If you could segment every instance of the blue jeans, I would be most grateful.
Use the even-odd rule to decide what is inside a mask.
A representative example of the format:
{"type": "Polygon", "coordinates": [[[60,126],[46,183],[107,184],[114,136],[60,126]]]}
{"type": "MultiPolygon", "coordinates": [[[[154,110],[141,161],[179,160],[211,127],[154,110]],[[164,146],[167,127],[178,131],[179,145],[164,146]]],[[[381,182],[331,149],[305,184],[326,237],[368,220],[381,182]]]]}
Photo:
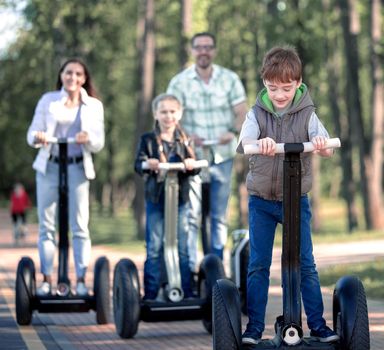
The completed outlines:
{"type": "MultiPolygon", "coordinates": [[[[144,266],[144,282],[145,298],[151,299],[155,299],[159,291],[163,270],[164,262],[163,257],[164,223],[164,193],[160,198],[159,203],[154,203],[146,200],[146,252],[147,256],[144,266]]],[[[186,203],[179,203],[178,214],[178,250],[181,281],[185,297],[193,296],[190,285],[190,274],[188,252],[187,246],[188,234],[187,207],[186,203]]]]}
{"type": "MultiPolygon", "coordinates": [[[[69,224],[72,235],[72,239],[74,259],[76,274],[78,278],[84,277],[90,261],[91,249],[91,242],[88,229],[89,217],[89,180],[85,178],[84,168],[82,163],[70,164],[68,167],[68,194],[69,216],[69,224]]],[[[39,225],[39,235],[38,246],[41,265],[41,272],[45,275],[51,275],[53,270],[53,264],[56,247],[56,223],[58,206],[59,164],[52,162],[48,162],[45,175],[39,172],[36,173],[38,215],[39,225]]]]}
{"type": "MultiPolygon", "coordinates": [[[[221,258],[223,258],[223,250],[227,240],[227,210],[228,202],[231,190],[231,175],[233,163],[233,158],[222,163],[210,165],[209,169],[210,185],[210,222],[212,246],[210,250],[221,258]]],[[[190,199],[188,216],[189,232],[188,248],[190,263],[190,267],[192,271],[196,271],[197,255],[198,233],[200,228],[201,218],[202,182],[200,174],[190,178],[190,187],[189,195],[190,199]]]]}
{"type": "MultiPolygon", "coordinates": [[[[282,222],[283,209],[281,201],[275,201],[265,200],[259,197],[251,195],[249,199],[249,226],[250,248],[250,257],[248,269],[247,288],[248,313],[249,319],[247,327],[247,331],[260,336],[264,330],[265,325],[264,321],[268,296],[270,269],[275,232],[277,224],[282,222]]],[[[301,196],[301,292],[309,329],[319,329],[326,325],[323,316],[324,310],[319,279],[314,260],[310,226],[311,220],[311,211],[309,201],[307,196],[301,196]]]]}

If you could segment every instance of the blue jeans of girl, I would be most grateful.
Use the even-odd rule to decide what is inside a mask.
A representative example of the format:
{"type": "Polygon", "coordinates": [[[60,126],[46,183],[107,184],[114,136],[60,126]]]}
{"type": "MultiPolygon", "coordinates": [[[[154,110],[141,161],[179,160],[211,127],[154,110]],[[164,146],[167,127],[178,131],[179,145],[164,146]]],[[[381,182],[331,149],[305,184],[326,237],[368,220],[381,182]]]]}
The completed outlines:
{"type": "MultiPolygon", "coordinates": [[[[249,221],[250,255],[247,284],[248,310],[249,321],[247,331],[259,338],[264,331],[265,325],[264,321],[268,296],[270,269],[276,227],[278,223],[282,224],[283,209],[281,201],[276,201],[266,200],[256,196],[251,195],[249,199],[249,221]]],[[[311,223],[311,211],[309,201],[307,196],[301,196],[301,293],[309,329],[317,330],[325,326],[325,321],[323,317],[324,307],[320,287],[319,279],[313,255],[313,250],[310,225],[311,223]]]]}
{"type": "MultiPolygon", "coordinates": [[[[158,203],[146,202],[146,251],[147,255],[144,267],[144,287],[146,299],[155,299],[159,290],[162,276],[164,262],[163,257],[164,223],[164,195],[161,195],[158,203]]],[[[186,203],[179,203],[178,214],[178,250],[181,281],[185,297],[191,297],[192,293],[190,285],[190,274],[188,252],[187,248],[188,234],[188,230],[187,207],[186,203]]]]}

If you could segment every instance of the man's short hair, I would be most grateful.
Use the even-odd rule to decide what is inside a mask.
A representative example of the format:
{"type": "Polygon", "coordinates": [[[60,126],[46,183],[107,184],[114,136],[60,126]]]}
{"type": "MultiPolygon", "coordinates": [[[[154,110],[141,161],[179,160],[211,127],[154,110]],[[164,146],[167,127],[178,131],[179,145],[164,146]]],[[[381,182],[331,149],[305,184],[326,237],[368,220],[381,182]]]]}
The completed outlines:
{"type": "Polygon", "coordinates": [[[216,47],[216,38],[212,33],[206,32],[199,32],[201,33],[197,33],[191,38],[191,42],[192,48],[194,45],[194,40],[199,37],[207,36],[211,38],[213,41],[214,46],[216,47]]]}
{"type": "Polygon", "coordinates": [[[280,47],[275,47],[270,50],[265,54],[261,70],[261,76],[263,80],[267,80],[273,82],[277,82],[288,83],[292,81],[299,81],[302,77],[302,64],[300,59],[294,47],[290,46],[284,46],[280,47]]]}

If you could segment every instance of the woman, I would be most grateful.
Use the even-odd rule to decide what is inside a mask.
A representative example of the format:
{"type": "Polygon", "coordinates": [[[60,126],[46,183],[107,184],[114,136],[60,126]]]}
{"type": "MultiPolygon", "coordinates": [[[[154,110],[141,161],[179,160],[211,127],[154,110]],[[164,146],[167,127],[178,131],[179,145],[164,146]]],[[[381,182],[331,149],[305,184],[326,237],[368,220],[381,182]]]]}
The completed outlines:
{"type": "Polygon", "coordinates": [[[69,59],[62,66],[58,75],[57,90],[45,93],[38,102],[33,119],[27,134],[28,145],[40,149],[32,166],[36,171],[37,201],[39,225],[39,236],[38,245],[43,283],[37,290],[37,294],[41,296],[52,294],[52,275],[54,254],[56,249],[55,226],[58,204],[58,146],[47,142],[47,137],[75,137],[76,143],[68,145],[68,167],[69,223],[72,234],[72,243],[77,280],[76,293],[84,297],[88,292],[85,283],[85,275],[90,260],[91,244],[88,227],[89,217],[89,180],[96,178],[91,154],[100,151],[104,145],[104,113],[102,103],[97,99],[88,69],[80,59],[69,59]]]}

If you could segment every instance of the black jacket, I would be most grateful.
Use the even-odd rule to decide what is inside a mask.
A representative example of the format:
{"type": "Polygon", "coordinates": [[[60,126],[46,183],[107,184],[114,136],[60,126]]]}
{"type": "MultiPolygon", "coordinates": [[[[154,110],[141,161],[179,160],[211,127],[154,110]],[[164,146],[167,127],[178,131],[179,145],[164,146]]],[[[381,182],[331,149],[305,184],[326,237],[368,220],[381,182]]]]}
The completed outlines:
{"type": "MultiPolygon", "coordinates": [[[[135,171],[140,175],[144,177],[145,185],[145,199],[154,203],[158,203],[160,197],[164,190],[165,181],[158,182],[157,175],[154,171],[142,169],[142,162],[147,160],[150,158],[154,158],[158,159],[160,158],[158,146],[154,131],[143,134],[141,137],[136,154],[135,165],[135,171]]],[[[189,184],[188,177],[194,175],[198,174],[200,170],[196,169],[191,171],[181,172],[178,173],[179,183],[179,201],[183,203],[187,202],[189,199],[189,184]]],[[[180,157],[181,161],[187,158],[193,158],[185,144],[181,142],[176,129],[175,136],[175,154],[180,157]]]]}

